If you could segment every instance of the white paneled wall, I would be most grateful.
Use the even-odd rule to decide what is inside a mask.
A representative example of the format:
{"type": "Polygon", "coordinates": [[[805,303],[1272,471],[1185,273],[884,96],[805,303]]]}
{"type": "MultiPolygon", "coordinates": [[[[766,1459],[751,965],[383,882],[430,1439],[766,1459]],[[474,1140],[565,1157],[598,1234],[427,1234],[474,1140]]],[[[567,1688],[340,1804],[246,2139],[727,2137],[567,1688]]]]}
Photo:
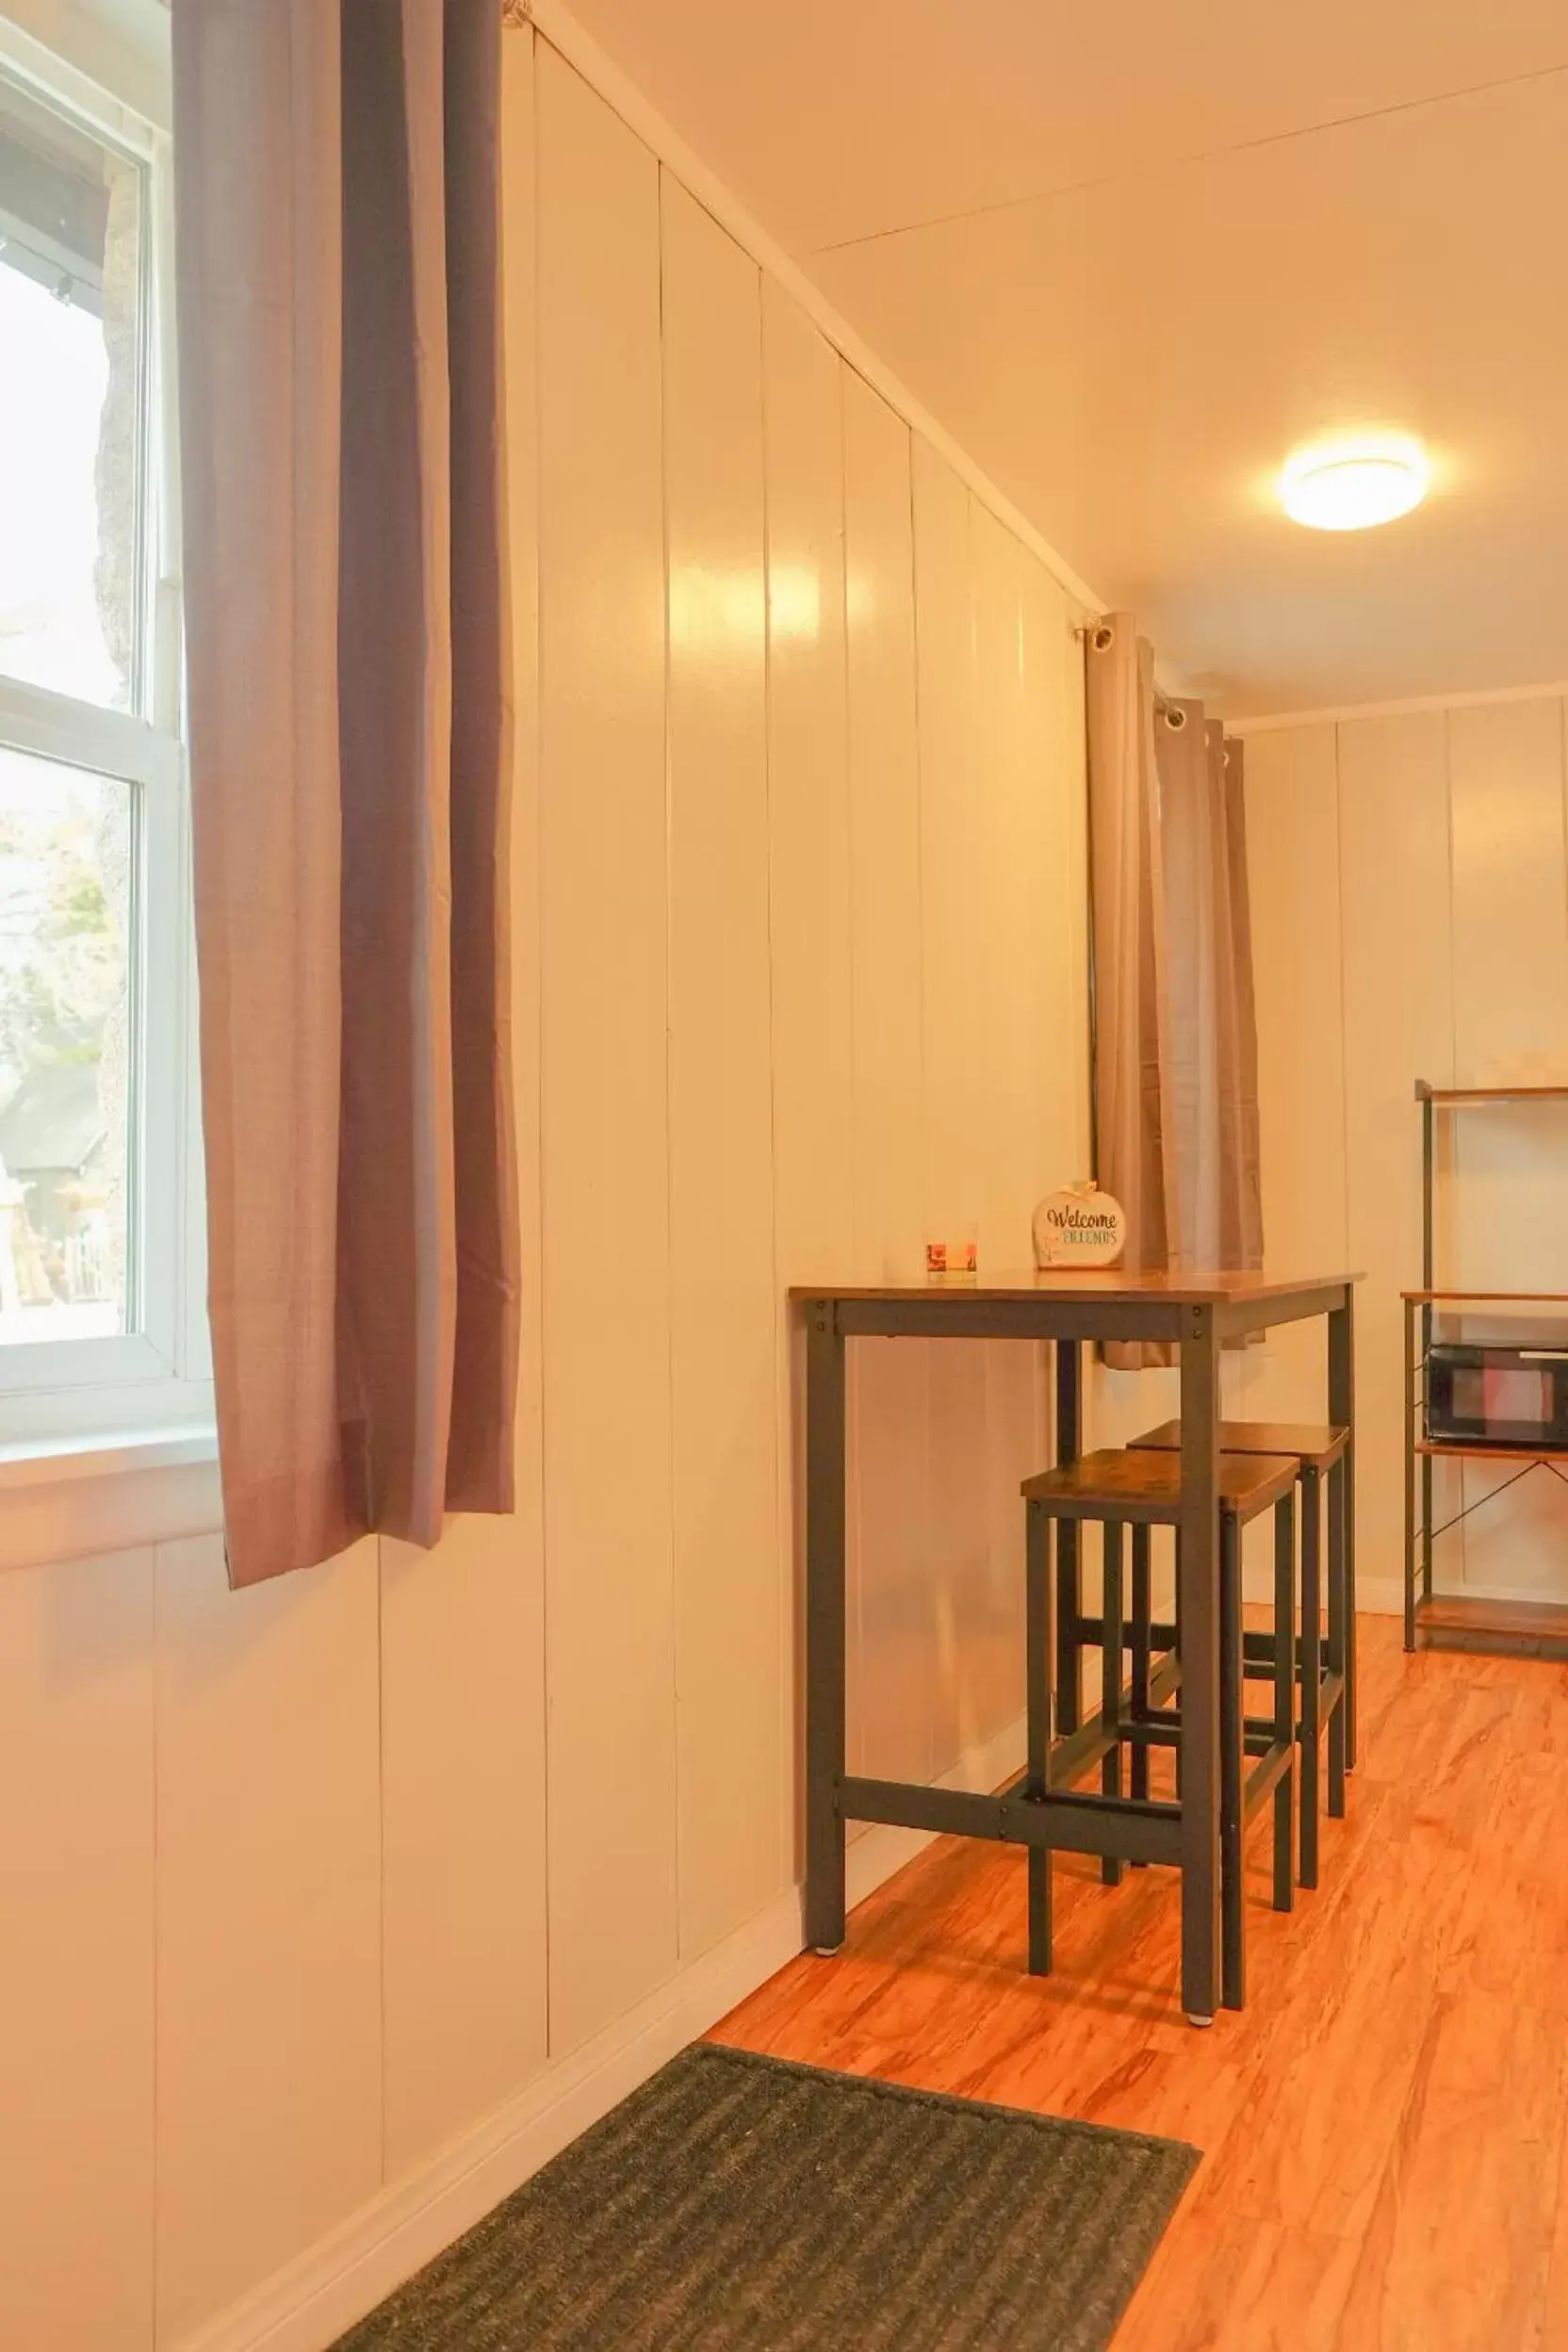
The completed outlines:
{"type": "MultiPolygon", "coordinates": [[[[1348,1261],[1367,1276],[1358,1295],[1358,1500],[1362,1575],[1384,1601],[1401,1571],[1403,1512],[1400,1290],[1420,1281],[1420,1128],[1413,1084],[1568,1083],[1568,894],[1562,704],[1544,697],[1263,730],[1247,739],[1247,804],[1260,1044],[1266,1228],[1271,1259],[1348,1261]]],[[[1439,1117],[1438,1282],[1568,1290],[1568,1106],[1494,1106],[1439,1117]]],[[[1439,1541],[1438,1581],[1455,1589],[1568,1596],[1568,1492],[1542,1473],[1439,1541]]],[[[1283,1337],[1249,1377],[1250,1409],[1302,1410],[1321,1392],[1307,1343],[1283,1337]]],[[[1498,1482],[1484,1467],[1438,1464],[1434,1512],[1440,1523],[1498,1482]]]]}
{"type": "Polygon", "coordinates": [[[0,1884],[5,1887],[0,1957],[0,2341],[79,2352],[150,2344],[154,2326],[155,1696],[154,1552],[142,1550],[0,1576],[0,1884]],[[90,2214],[91,2253],[81,2243],[90,2214]]]}
{"type": "Polygon", "coordinates": [[[368,1540],[324,1569],[230,1592],[216,1535],[159,1547],[155,1570],[156,2264],[158,2341],[172,2344],[374,2195],[383,2178],[382,1903],[377,1544],[368,1540]]]}
{"type": "MultiPolygon", "coordinates": [[[[846,1280],[854,1270],[854,1054],[850,1004],[853,981],[845,611],[843,439],[840,361],[805,315],[770,275],[761,285],[768,630],[768,802],[770,873],[775,1295],[781,1301],[794,1268],[816,1267],[824,1280],[846,1280]]],[[[785,1667],[779,1733],[784,1787],[794,1788],[800,1760],[798,1550],[792,1501],[801,1471],[800,1362],[786,1320],[780,1320],[777,1356],[780,1657],[785,1667]]],[[[779,1868],[787,1884],[800,1870],[797,1810],[786,1804],[779,1822],[779,1868]]],[[[847,1619],[852,1674],[858,1672],[858,1621],[853,1609],[847,1619]]]]}
{"type": "Polygon", "coordinates": [[[669,596],[668,812],[671,1260],[680,1958],[694,1958],[760,1910],[777,1889],[783,1765],[778,1736],[782,1672],[778,1545],[777,1299],[774,1228],[763,415],[760,269],[668,174],[662,183],[665,497],[669,596]]]}
{"type": "MultiPolygon", "coordinates": [[[[1568,888],[1564,839],[1563,709],[1557,699],[1456,710],[1447,720],[1453,864],[1454,1075],[1456,1085],[1568,1081],[1568,888]]],[[[1491,1105],[1450,1119],[1453,1224],[1446,1279],[1469,1286],[1539,1287],[1568,1294],[1568,1103],[1491,1105]]],[[[1523,1592],[1568,1593],[1568,1487],[1538,1471],[1527,1481],[1464,1522],[1464,1580],[1523,1592]]],[[[1463,1501],[1472,1504],[1513,1475],[1474,1462],[1462,1466],[1463,1501]]]]}
{"type": "Polygon", "coordinates": [[[553,50],[540,45],[537,61],[539,548],[544,1395],[551,2037],[569,2050],[673,1972],[678,1957],[677,1818],[670,1264],[669,909],[659,164],[553,50]],[[581,1865],[613,1842],[614,1870],[581,1865]]]}
{"type": "MultiPolygon", "coordinates": [[[[66,2352],[307,2352],[795,1947],[799,1345],[782,1303],[789,1283],[917,1273],[927,1237],[975,1228],[990,1268],[1027,1262],[1032,1202],[1086,1165],[1086,901],[1078,614],[1045,568],[561,57],[526,28],[507,34],[505,107],[510,449],[517,710],[515,1045],[526,1284],[516,1517],[455,1524],[434,1554],[371,1541],[322,1570],[232,1595],[217,1534],[0,1577],[0,2343],[66,2352]]],[[[898,1344],[857,1349],[852,1392],[852,1750],[874,1772],[984,1774],[1020,1744],[1019,1477],[1040,1461],[1048,1367],[1028,1350],[898,1344]]],[[[898,1841],[861,1848],[861,1875],[884,1869],[898,1841]]]]}

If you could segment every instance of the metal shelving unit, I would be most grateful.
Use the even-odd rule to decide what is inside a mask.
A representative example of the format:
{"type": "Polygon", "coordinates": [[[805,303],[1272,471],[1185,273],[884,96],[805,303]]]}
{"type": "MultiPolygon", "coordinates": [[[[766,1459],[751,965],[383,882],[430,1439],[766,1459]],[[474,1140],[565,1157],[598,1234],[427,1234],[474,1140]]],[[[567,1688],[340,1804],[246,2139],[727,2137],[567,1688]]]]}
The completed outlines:
{"type": "Polygon", "coordinates": [[[1568,1310],[1568,1293],[1446,1291],[1435,1287],[1434,1215],[1436,1112],[1509,1102],[1568,1101],[1568,1086],[1443,1088],[1417,1079],[1414,1091],[1423,1114],[1423,1287],[1403,1293],[1405,1392],[1405,1648],[1413,1651],[1419,1639],[1446,1646],[1568,1658],[1568,1604],[1508,1602],[1433,1593],[1432,1547],[1434,1538],[1538,1468],[1568,1481],[1568,1453],[1480,1442],[1435,1441],[1425,1435],[1427,1379],[1435,1308],[1509,1304],[1568,1310]],[[1442,1527],[1433,1527],[1433,1462],[1444,1458],[1519,1464],[1512,1478],[1454,1514],[1442,1527]]]}

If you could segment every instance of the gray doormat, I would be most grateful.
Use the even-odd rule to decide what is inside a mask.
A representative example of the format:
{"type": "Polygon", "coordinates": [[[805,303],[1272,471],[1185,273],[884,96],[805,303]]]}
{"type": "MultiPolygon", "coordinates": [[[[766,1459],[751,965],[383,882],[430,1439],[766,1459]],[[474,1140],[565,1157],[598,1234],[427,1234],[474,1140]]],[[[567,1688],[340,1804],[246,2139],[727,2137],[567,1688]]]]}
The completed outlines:
{"type": "Polygon", "coordinates": [[[1102,2352],[1199,2159],[1185,2145],[895,2086],[708,2045],[684,2051],[339,2341],[338,2352],[1102,2352]]]}

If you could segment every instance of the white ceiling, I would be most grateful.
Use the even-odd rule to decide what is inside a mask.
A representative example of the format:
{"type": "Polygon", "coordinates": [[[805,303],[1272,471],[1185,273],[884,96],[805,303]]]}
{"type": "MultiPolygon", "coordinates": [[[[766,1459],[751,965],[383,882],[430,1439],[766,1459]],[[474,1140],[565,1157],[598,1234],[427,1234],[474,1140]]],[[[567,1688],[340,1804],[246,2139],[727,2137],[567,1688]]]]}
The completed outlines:
{"type": "Polygon", "coordinates": [[[1113,604],[1136,606],[1169,675],[1233,715],[1511,687],[1568,678],[1568,8],[1561,0],[1122,0],[1115,9],[1059,0],[795,0],[788,9],[720,0],[574,0],[574,12],[1076,570],[1113,604]],[[1304,532],[1279,514],[1271,484],[1289,448],[1328,430],[1376,423],[1420,433],[1438,472],[1428,507],[1383,531],[1345,537],[1304,532]]]}

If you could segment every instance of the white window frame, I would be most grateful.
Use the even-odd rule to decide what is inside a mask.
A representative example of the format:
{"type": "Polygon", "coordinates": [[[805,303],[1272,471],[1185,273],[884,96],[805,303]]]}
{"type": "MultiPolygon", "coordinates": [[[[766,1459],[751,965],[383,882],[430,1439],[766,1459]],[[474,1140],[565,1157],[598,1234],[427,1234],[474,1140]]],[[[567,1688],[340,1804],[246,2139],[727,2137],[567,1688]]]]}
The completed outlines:
{"type": "Polygon", "coordinates": [[[144,339],[142,710],[138,714],[90,705],[0,675],[0,745],[136,786],[131,1048],[133,1079],[127,1191],[134,1229],[126,1255],[134,1272],[127,1301],[137,1328],[116,1336],[0,1344],[0,1448],[211,1423],[211,1359],[204,1302],[204,1194],[200,1126],[188,762],[182,739],[183,665],[172,281],[172,214],[167,103],[156,122],[115,93],[131,88],[142,104],[166,82],[142,56],[130,57],[107,22],[101,37],[81,11],[28,0],[27,14],[46,34],[59,28],[57,48],[0,12],[0,68],[133,159],[145,172],[148,318],[144,339]]]}

